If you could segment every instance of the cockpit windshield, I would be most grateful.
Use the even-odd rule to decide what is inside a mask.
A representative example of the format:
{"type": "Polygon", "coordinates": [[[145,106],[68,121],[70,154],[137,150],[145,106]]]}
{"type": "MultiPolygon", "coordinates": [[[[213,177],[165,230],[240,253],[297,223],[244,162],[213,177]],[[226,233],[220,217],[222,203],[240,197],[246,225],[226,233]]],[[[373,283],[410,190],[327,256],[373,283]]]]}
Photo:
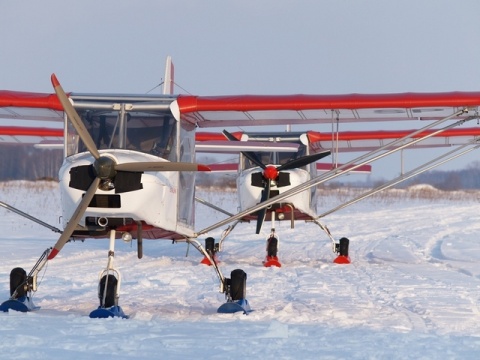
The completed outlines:
{"type": "MultiPolygon", "coordinates": [[[[170,112],[157,112],[153,113],[141,112],[130,112],[126,113],[116,112],[105,112],[84,110],[78,112],[98,149],[124,149],[137,151],[154,155],[172,161],[177,161],[174,158],[176,155],[172,148],[176,133],[176,122],[170,112]]],[[[74,127],[68,121],[67,140],[67,156],[73,155],[77,153],[87,151],[86,147],[79,137],[74,127]]]]}

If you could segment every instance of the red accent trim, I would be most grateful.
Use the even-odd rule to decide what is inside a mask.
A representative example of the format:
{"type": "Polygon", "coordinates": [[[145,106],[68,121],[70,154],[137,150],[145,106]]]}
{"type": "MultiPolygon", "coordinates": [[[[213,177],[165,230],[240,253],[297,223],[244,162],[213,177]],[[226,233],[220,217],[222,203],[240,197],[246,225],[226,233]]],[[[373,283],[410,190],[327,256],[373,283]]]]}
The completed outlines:
{"type": "Polygon", "coordinates": [[[41,108],[49,109],[54,110],[63,111],[63,108],[56,95],[56,94],[35,93],[27,92],[21,92],[4,90],[0,90],[0,107],[8,107],[41,108]]]}
{"type": "Polygon", "coordinates": [[[234,163],[230,163],[226,164],[208,164],[208,169],[209,167],[210,171],[238,171],[238,164],[234,163]]]}
{"type": "MultiPolygon", "coordinates": [[[[336,167],[330,163],[317,163],[316,165],[316,169],[318,170],[325,171],[329,171],[335,169],[336,167]]],[[[353,170],[352,173],[359,172],[371,172],[372,166],[370,165],[362,165],[353,170]]],[[[343,170],[347,170],[351,168],[356,165],[351,165],[347,167],[343,170]]],[[[344,165],[338,164],[337,168],[344,165]]]]}
{"type": "Polygon", "coordinates": [[[56,137],[63,137],[64,133],[63,129],[43,128],[37,128],[17,127],[13,126],[3,127],[0,126],[0,135],[21,136],[38,136],[45,137],[49,136],[56,137]]]}
{"type": "MultiPolygon", "coordinates": [[[[206,265],[211,266],[213,265],[211,261],[205,256],[200,263],[206,265]]],[[[214,254],[214,259],[215,263],[219,264],[219,261],[215,255],[214,254]]]]}
{"type": "Polygon", "coordinates": [[[265,260],[263,261],[263,265],[266,267],[273,267],[271,266],[281,267],[281,263],[279,261],[277,256],[266,256],[265,260]]]}
{"type": "MultiPolygon", "coordinates": [[[[116,230],[119,232],[129,232],[133,233],[138,231],[138,225],[135,223],[131,223],[133,224],[119,226],[116,230]]],[[[146,224],[146,223],[142,221],[142,230],[145,231],[149,231],[154,229],[156,228],[152,225],[146,224]]]]}
{"type": "Polygon", "coordinates": [[[208,172],[212,170],[208,167],[208,166],[200,164],[198,164],[197,169],[199,171],[206,171],[208,172]]]}
{"type": "Polygon", "coordinates": [[[51,81],[54,88],[58,86],[60,86],[60,84],[55,74],[53,73],[51,76],[51,81]]]}
{"type": "Polygon", "coordinates": [[[467,107],[480,105],[480,92],[447,92],[445,93],[407,93],[385,94],[356,94],[334,95],[276,95],[272,96],[266,95],[248,95],[207,97],[195,96],[179,96],[177,100],[181,114],[202,111],[250,111],[273,110],[297,110],[320,109],[330,110],[337,109],[396,108],[449,107],[467,107]]]}
{"type": "Polygon", "coordinates": [[[350,257],[342,255],[339,255],[338,257],[334,259],[334,263],[339,264],[350,264],[351,262],[350,257]]]}
{"type": "MultiPolygon", "coordinates": [[[[368,140],[393,139],[400,138],[412,133],[417,130],[394,130],[390,131],[354,131],[338,132],[338,140],[341,141],[368,140]]],[[[458,129],[451,129],[445,130],[438,134],[434,135],[434,137],[465,136],[480,136],[480,128],[460,128],[458,129]]],[[[310,143],[313,143],[321,141],[332,141],[332,133],[323,133],[312,131],[308,131],[307,134],[310,143]]],[[[422,132],[421,132],[411,138],[421,138],[434,132],[437,130],[427,130],[422,132]]],[[[337,135],[335,132],[334,136],[334,140],[337,140],[337,135]]]]}
{"type": "MultiPolygon", "coordinates": [[[[195,140],[198,142],[205,141],[229,141],[222,133],[206,132],[196,132],[195,136],[195,140]]],[[[242,132],[233,132],[232,135],[240,141],[243,134],[242,132]]]]}
{"type": "Polygon", "coordinates": [[[49,255],[47,259],[50,260],[52,260],[59,252],[59,250],[55,248],[53,248],[49,255]]]}

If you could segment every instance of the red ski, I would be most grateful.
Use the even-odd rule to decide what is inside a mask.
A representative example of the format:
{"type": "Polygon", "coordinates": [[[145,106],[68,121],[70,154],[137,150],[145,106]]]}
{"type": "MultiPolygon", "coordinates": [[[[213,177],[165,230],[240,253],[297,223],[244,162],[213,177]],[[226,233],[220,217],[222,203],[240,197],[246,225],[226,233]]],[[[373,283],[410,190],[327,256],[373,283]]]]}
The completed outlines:
{"type": "Polygon", "coordinates": [[[263,261],[263,265],[266,267],[276,266],[277,267],[281,267],[281,263],[279,261],[277,256],[266,256],[265,260],[263,261]]]}

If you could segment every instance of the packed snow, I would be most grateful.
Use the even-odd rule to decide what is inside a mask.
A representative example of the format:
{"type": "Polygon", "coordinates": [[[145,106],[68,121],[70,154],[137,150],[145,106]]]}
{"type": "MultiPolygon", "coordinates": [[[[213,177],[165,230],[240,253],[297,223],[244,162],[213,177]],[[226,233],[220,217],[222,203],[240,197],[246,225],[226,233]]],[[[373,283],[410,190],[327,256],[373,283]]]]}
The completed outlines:
{"type": "MultiPolygon", "coordinates": [[[[221,271],[228,277],[232,270],[242,268],[247,274],[247,297],[253,310],[250,314],[217,314],[216,309],[225,301],[213,268],[200,264],[202,257],[193,247],[168,241],[144,241],[144,259],[137,259],[136,245],[117,240],[114,265],[122,274],[120,304],[130,318],[89,319],[88,314],[98,306],[97,290],[98,274],[107,264],[108,239],[69,243],[39,276],[39,288],[33,299],[40,310],[28,313],[10,312],[0,314],[0,359],[142,359],[151,358],[174,359],[241,359],[250,358],[273,359],[476,359],[480,350],[480,248],[478,241],[480,230],[479,193],[445,193],[429,188],[417,188],[407,190],[393,190],[355,204],[322,219],[337,240],[344,236],[350,239],[351,265],[335,265],[330,239],[313,223],[298,222],[292,230],[288,222],[277,223],[276,228],[280,236],[279,256],[283,266],[279,268],[264,268],[261,263],[265,255],[265,240],[271,225],[266,222],[260,235],[254,235],[255,224],[239,224],[225,242],[223,251],[219,254],[221,271]]],[[[0,293],[5,301],[9,296],[9,272],[19,265],[29,271],[43,251],[56,242],[57,234],[1,207],[0,293]]],[[[58,227],[61,212],[58,185],[54,183],[14,181],[0,184],[0,200],[58,227]]],[[[232,212],[236,211],[236,194],[230,191],[201,190],[196,195],[232,212]]],[[[318,203],[319,213],[328,210],[355,195],[345,191],[328,191],[321,194],[318,203]]],[[[226,216],[197,203],[197,231],[226,216]]],[[[218,239],[223,228],[208,234],[218,239]]]]}

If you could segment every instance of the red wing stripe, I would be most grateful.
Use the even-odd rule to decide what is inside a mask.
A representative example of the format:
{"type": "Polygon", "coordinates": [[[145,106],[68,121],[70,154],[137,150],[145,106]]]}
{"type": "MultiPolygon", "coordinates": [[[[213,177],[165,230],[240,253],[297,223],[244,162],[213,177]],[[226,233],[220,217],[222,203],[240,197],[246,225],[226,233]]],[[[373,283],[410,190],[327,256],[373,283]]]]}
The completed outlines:
{"type": "Polygon", "coordinates": [[[29,136],[52,137],[63,137],[64,133],[63,129],[43,128],[14,127],[10,126],[4,127],[0,126],[0,135],[19,136],[29,136]]]}
{"type": "Polygon", "coordinates": [[[447,92],[445,93],[408,93],[386,94],[357,94],[335,95],[281,95],[277,96],[257,95],[224,96],[212,97],[190,96],[179,96],[177,100],[181,114],[205,111],[239,111],[244,112],[253,111],[286,110],[294,110],[298,111],[312,109],[332,110],[337,109],[372,109],[403,108],[401,109],[436,107],[471,107],[480,105],[480,92],[447,92]]]}
{"type": "MultiPolygon", "coordinates": [[[[195,140],[199,142],[204,141],[229,141],[225,136],[223,133],[207,132],[196,132],[195,136],[195,140]]],[[[241,139],[243,133],[241,132],[233,132],[232,135],[234,135],[237,139],[241,139]]]]}
{"type": "MultiPolygon", "coordinates": [[[[417,130],[399,130],[397,131],[354,131],[338,132],[338,140],[341,141],[368,140],[396,139],[401,138],[417,130]]],[[[467,136],[480,136],[480,128],[460,128],[458,129],[449,129],[433,136],[435,137],[467,136]]],[[[310,143],[321,141],[332,141],[332,134],[328,132],[323,133],[312,131],[308,131],[307,133],[310,143]]],[[[436,130],[427,130],[429,131],[424,131],[414,136],[413,138],[421,138],[434,132],[436,130]]],[[[337,140],[336,133],[334,139],[337,140]]]]}
{"type": "Polygon", "coordinates": [[[0,107],[8,107],[31,108],[42,108],[54,110],[63,111],[63,108],[60,103],[56,95],[56,94],[35,93],[27,92],[20,92],[4,90],[0,90],[0,107]]]}

